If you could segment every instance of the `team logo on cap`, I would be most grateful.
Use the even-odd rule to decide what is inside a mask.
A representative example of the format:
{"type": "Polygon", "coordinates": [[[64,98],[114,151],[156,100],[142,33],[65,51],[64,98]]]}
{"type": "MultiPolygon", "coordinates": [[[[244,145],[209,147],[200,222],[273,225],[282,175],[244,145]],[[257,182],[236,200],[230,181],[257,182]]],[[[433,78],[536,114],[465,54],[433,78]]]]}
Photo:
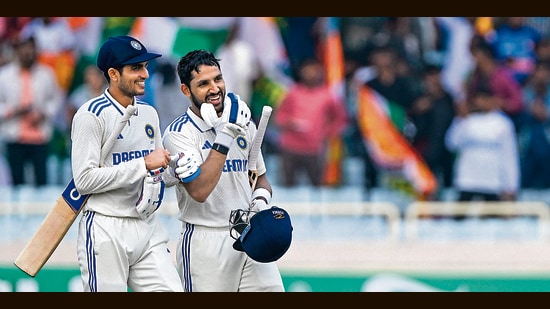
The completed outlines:
{"type": "Polygon", "coordinates": [[[279,210],[273,210],[272,212],[274,219],[284,219],[285,217],[285,215],[283,211],[279,210]]]}
{"type": "Polygon", "coordinates": [[[129,43],[131,43],[131,46],[137,50],[141,50],[142,48],[141,43],[140,45],[137,41],[133,40],[129,43]]]}

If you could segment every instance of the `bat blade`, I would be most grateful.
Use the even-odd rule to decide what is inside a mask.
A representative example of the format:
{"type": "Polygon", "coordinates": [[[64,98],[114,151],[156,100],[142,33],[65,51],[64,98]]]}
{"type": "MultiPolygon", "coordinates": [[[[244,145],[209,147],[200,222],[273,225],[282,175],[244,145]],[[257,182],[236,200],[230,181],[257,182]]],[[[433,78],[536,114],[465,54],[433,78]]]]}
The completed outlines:
{"type": "Polygon", "coordinates": [[[261,147],[267,127],[272,111],[272,107],[267,105],[263,107],[261,116],[259,121],[258,128],[251,146],[251,150],[249,156],[249,164],[248,162],[249,170],[249,180],[252,190],[256,189],[255,188],[258,176],[257,166],[257,162],[259,155],[261,151],[261,147]]]}
{"type": "MultiPolygon", "coordinates": [[[[38,273],[56,249],[70,228],[88,199],[90,195],[81,195],[77,190],[75,186],[74,179],[71,180],[48,213],[35,233],[27,243],[14,262],[17,267],[33,278],[38,273]]],[[[110,151],[129,119],[134,113],[137,108],[133,105],[129,105],[114,130],[108,138],[102,148],[102,158],[100,163],[104,161],[106,155],[110,151]]]]}
{"type": "Polygon", "coordinates": [[[36,232],[20,253],[14,263],[17,267],[34,278],[53,253],[72,225],[81,209],[90,195],[80,195],[76,189],[74,184],[74,180],[71,180],[44,219],[36,232]]]}

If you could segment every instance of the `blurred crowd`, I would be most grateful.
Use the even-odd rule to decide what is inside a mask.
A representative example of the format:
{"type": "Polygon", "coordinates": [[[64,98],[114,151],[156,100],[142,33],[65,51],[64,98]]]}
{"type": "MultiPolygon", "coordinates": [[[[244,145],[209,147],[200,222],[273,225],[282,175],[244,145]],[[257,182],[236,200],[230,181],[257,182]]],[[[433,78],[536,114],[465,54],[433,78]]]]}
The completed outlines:
{"type": "Polygon", "coordinates": [[[63,176],[47,175],[47,159],[66,164],[70,156],[70,129],[72,116],[79,106],[105,89],[105,80],[95,66],[96,52],[102,41],[112,35],[131,34],[164,56],[149,65],[151,75],[145,100],[158,108],[162,128],[186,109],[189,103],[180,92],[175,67],[178,57],[195,48],[212,49],[220,59],[228,90],[238,93],[249,104],[257,120],[261,105],[270,104],[274,106],[271,129],[266,135],[264,155],[274,155],[281,159],[281,171],[275,171],[282,185],[293,186],[299,183],[301,172],[312,186],[339,186],[347,175],[333,171],[345,158],[356,157],[364,161],[364,185],[366,189],[383,186],[382,175],[393,167],[385,161],[388,150],[372,141],[380,135],[379,141],[409,147],[418,158],[415,164],[425,164],[437,183],[437,188],[422,198],[437,199],[442,188],[453,188],[460,192],[459,199],[514,200],[521,188],[550,189],[550,101],[550,17],[148,17],[0,17],[0,184],[16,186],[25,184],[46,185],[52,177],[57,185],[70,181],[63,176]],[[331,50],[326,48],[328,23],[334,22],[341,55],[341,92],[333,91],[334,67],[325,60],[331,50]],[[375,94],[377,108],[383,109],[388,121],[371,128],[365,119],[365,88],[375,94]],[[380,129],[398,132],[388,139],[380,129]],[[336,180],[327,181],[329,172],[336,180]],[[339,148],[330,144],[340,141],[339,148]]]}

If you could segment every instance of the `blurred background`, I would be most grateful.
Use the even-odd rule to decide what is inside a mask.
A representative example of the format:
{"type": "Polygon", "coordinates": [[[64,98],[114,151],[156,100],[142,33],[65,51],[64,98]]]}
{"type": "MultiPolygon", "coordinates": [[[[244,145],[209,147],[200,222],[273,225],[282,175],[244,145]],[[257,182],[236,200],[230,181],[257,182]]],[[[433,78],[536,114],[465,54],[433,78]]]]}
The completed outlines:
{"type": "MultiPolygon", "coordinates": [[[[550,17],[0,17],[0,291],[80,291],[80,283],[76,252],[76,231],[74,225],[39,274],[33,279],[15,267],[13,262],[71,178],[70,133],[73,112],[90,98],[102,93],[107,85],[94,64],[98,48],[105,39],[114,35],[130,35],[139,39],[149,50],[164,55],[148,63],[150,76],[143,100],[158,108],[162,130],[190,104],[180,92],[175,63],[191,49],[211,49],[220,59],[228,91],[238,93],[249,105],[256,121],[264,104],[275,108],[262,147],[273,189],[273,203],[291,213],[294,230],[292,247],[278,262],[287,292],[447,291],[550,291],[550,253],[548,248],[550,207],[550,17]],[[26,64],[46,66],[56,78],[26,90],[24,81],[10,76],[13,67],[26,64]],[[35,42],[30,50],[23,44],[31,39],[35,42]]],[[[175,241],[179,232],[175,194],[169,188],[159,213],[175,241]]]]}

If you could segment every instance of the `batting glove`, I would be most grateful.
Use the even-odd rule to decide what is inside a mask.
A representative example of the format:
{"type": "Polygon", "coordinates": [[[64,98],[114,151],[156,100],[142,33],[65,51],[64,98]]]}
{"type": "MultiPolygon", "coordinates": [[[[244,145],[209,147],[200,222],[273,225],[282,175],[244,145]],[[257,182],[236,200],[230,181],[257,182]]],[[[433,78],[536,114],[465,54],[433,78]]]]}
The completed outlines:
{"type": "Polygon", "coordinates": [[[161,206],[163,198],[165,185],[162,176],[162,172],[165,170],[161,168],[154,171],[150,171],[148,175],[144,178],[141,192],[140,197],[136,204],[136,209],[138,213],[141,218],[147,218],[152,214],[161,206]]]}
{"type": "Polygon", "coordinates": [[[176,179],[177,177],[182,183],[187,183],[195,179],[200,175],[201,171],[200,166],[197,161],[193,152],[188,155],[182,152],[178,154],[178,158],[176,159],[174,169],[176,179]]]}
{"type": "Polygon", "coordinates": [[[269,204],[271,200],[271,194],[267,189],[263,188],[259,188],[255,189],[252,195],[251,202],[249,206],[249,210],[251,211],[258,212],[269,208],[269,204]]]}
{"type": "Polygon", "coordinates": [[[242,127],[246,127],[249,125],[251,117],[251,112],[249,107],[247,103],[242,100],[238,95],[229,92],[225,99],[224,104],[224,110],[221,117],[221,121],[236,124],[242,127]],[[236,103],[232,103],[235,99],[236,103]]]}
{"type": "Polygon", "coordinates": [[[226,123],[233,123],[245,127],[249,125],[251,117],[251,112],[247,103],[240,99],[238,95],[230,93],[224,98],[224,109],[221,117],[218,117],[213,105],[209,103],[205,103],[201,104],[201,115],[205,123],[212,128],[214,128],[223,122],[226,123]],[[234,99],[237,103],[233,104],[234,99]]]}

